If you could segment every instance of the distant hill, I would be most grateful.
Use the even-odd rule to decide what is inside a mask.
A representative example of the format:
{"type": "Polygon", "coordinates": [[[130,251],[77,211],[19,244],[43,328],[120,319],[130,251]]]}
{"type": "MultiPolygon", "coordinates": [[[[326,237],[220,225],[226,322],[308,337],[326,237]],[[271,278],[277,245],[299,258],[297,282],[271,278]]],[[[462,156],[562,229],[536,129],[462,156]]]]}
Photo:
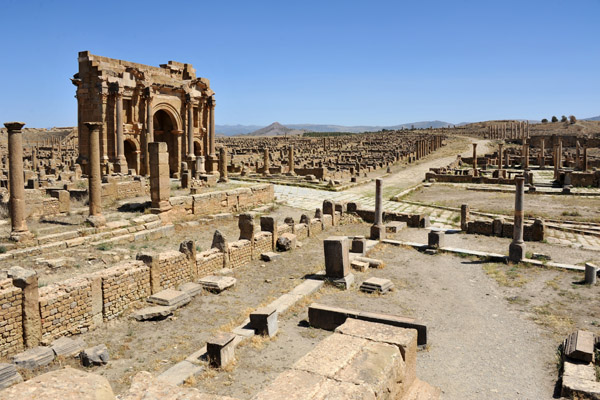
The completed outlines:
{"type": "Polygon", "coordinates": [[[597,117],[586,118],[582,120],[586,121],[600,121],[600,116],[595,116],[597,117]]]}
{"type": "Polygon", "coordinates": [[[247,136],[259,137],[262,136],[276,136],[297,135],[301,135],[305,131],[298,129],[293,129],[285,126],[277,122],[275,122],[268,126],[247,134],[247,136]]]}
{"type": "Polygon", "coordinates": [[[216,125],[216,131],[218,135],[232,136],[237,135],[251,134],[251,136],[274,136],[281,135],[283,131],[289,134],[299,134],[303,132],[289,133],[292,131],[285,131],[285,129],[312,132],[346,132],[357,133],[379,131],[383,129],[393,130],[408,129],[420,129],[432,127],[435,128],[450,127],[454,125],[447,122],[435,120],[437,121],[424,121],[388,126],[351,126],[318,124],[289,124],[283,125],[279,123],[274,123],[267,127],[252,125],[216,125]],[[272,133],[264,133],[270,131],[272,133]]]}

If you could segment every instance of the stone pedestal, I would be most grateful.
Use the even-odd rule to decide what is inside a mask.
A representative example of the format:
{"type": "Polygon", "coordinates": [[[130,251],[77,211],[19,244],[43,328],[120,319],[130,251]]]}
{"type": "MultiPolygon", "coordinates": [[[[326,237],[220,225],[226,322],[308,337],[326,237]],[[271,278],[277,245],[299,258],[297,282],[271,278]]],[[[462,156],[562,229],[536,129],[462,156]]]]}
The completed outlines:
{"type": "Polygon", "coordinates": [[[211,366],[219,368],[226,366],[234,360],[234,351],[235,347],[234,343],[235,335],[231,333],[222,333],[207,342],[207,352],[209,361],[211,366]]]}
{"type": "Polygon", "coordinates": [[[350,273],[349,252],[349,247],[348,238],[341,236],[333,236],[324,240],[324,250],[326,274],[327,277],[336,279],[344,277],[350,273]]]}
{"type": "Polygon", "coordinates": [[[22,132],[21,130],[25,123],[19,122],[8,122],[4,124],[8,131],[8,139],[9,171],[10,203],[11,229],[10,239],[14,241],[24,241],[32,238],[33,236],[28,229],[25,218],[25,195],[24,184],[23,161],[22,132]]]}
{"type": "Polygon", "coordinates": [[[591,263],[585,263],[585,283],[591,285],[595,285],[597,280],[598,267],[595,265],[591,263]]]}
{"type": "Polygon", "coordinates": [[[278,315],[277,311],[275,307],[264,307],[258,309],[250,314],[250,323],[251,327],[255,330],[256,334],[272,337],[277,333],[278,329],[278,315]]]}
{"type": "Polygon", "coordinates": [[[468,223],[470,215],[470,208],[468,204],[464,204],[462,205],[461,206],[461,230],[466,232],[468,227],[468,223]]]}
{"type": "Polygon", "coordinates": [[[437,249],[438,248],[444,247],[445,243],[445,232],[441,231],[433,231],[433,230],[428,233],[428,247],[437,249]]]}
{"type": "Polygon", "coordinates": [[[163,142],[153,142],[149,144],[150,166],[150,178],[151,212],[157,214],[171,210],[171,206],[169,201],[170,193],[169,162],[169,155],[167,149],[167,144],[163,142]]]}

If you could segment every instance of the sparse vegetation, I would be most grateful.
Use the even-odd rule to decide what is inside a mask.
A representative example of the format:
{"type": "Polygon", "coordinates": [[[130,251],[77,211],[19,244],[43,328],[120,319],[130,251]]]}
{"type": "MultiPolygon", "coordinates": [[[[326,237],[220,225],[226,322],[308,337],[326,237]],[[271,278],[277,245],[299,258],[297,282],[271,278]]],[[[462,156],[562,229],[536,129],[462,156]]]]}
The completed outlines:
{"type": "Polygon", "coordinates": [[[552,116],[551,121],[553,123],[554,123],[558,122],[558,118],[556,116],[552,116]]]}
{"type": "Polygon", "coordinates": [[[569,121],[571,124],[575,124],[577,121],[576,117],[574,115],[570,115],[569,117],[569,121]]]}

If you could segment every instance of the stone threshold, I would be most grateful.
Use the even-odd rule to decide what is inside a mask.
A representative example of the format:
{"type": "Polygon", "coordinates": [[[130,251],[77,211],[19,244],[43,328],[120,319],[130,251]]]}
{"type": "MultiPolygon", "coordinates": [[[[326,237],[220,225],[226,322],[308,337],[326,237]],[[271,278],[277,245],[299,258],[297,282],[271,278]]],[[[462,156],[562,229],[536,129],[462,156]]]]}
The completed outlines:
{"type": "MultiPolygon", "coordinates": [[[[456,248],[444,246],[437,250],[450,253],[477,257],[483,259],[487,259],[493,261],[498,261],[508,263],[508,256],[500,254],[474,250],[456,248]]],[[[538,260],[524,258],[520,263],[536,266],[545,267],[584,272],[586,267],[575,265],[565,264],[553,262],[545,262],[538,260]]],[[[428,245],[414,242],[403,241],[386,239],[382,241],[382,243],[397,246],[407,246],[412,247],[418,250],[424,250],[429,249],[428,245]]]]}

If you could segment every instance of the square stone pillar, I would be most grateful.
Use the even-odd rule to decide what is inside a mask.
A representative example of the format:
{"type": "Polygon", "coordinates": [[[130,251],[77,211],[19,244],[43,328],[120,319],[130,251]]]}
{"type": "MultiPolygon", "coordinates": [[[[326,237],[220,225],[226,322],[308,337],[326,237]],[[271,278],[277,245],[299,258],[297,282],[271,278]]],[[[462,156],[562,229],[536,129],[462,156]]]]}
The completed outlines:
{"type": "Polygon", "coordinates": [[[324,250],[326,274],[327,277],[336,279],[345,277],[350,273],[349,252],[349,238],[342,236],[331,236],[324,240],[324,250]]]}
{"type": "Polygon", "coordinates": [[[39,300],[38,277],[36,271],[25,269],[17,266],[9,269],[8,275],[13,281],[13,285],[21,289],[23,297],[22,310],[22,318],[24,343],[26,347],[33,347],[39,345],[42,335],[40,310],[39,309],[39,300]]]}
{"type": "Polygon", "coordinates": [[[169,162],[169,155],[167,149],[167,144],[163,142],[153,142],[149,144],[150,166],[150,178],[151,212],[157,214],[168,211],[172,208],[169,201],[170,193],[169,162]]]}

